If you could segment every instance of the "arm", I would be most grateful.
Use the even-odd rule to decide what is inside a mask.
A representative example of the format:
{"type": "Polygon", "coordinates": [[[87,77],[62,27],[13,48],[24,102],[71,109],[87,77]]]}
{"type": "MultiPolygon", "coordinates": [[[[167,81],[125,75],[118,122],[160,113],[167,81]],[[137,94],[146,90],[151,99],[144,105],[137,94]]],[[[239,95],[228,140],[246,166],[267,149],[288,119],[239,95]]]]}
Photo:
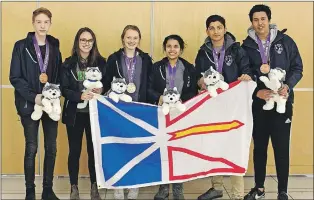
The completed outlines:
{"type": "Polygon", "coordinates": [[[16,43],[13,50],[10,68],[10,74],[9,79],[11,83],[17,92],[25,99],[30,102],[35,103],[35,100],[37,93],[36,93],[29,88],[27,80],[23,77],[22,73],[22,69],[21,62],[23,62],[21,59],[21,53],[17,44],[18,43],[16,43]]]}
{"type": "Polygon", "coordinates": [[[103,87],[103,92],[104,94],[109,91],[111,87],[111,83],[113,78],[113,68],[116,67],[112,65],[115,65],[114,60],[112,54],[108,59],[106,65],[104,67],[104,75],[102,79],[103,87]]]}
{"type": "Polygon", "coordinates": [[[291,38],[291,43],[289,55],[290,67],[288,72],[287,72],[285,84],[287,84],[289,88],[289,89],[293,89],[295,86],[301,79],[303,75],[302,73],[303,71],[303,65],[301,57],[297,46],[293,40],[291,38]]]}
{"type": "Polygon", "coordinates": [[[70,69],[65,67],[62,64],[61,71],[61,84],[60,86],[62,95],[67,99],[73,102],[79,103],[83,102],[81,99],[82,92],[75,91],[70,89],[70,84],[69,80],[72,75],[70,72],[70,69]]]}
{"type": "Polygon", "coordinates": [[[147,98],[149,103],[156,104],[158,104],[159,100],[159,99],[162,94],[159,93],[154,90],[155,77],[155,73],[159,73],[156,69],[158,68],[156,63],[152,67],[152,69],[149,75],[148,82],[147,98]]]}
{"type": "Polygon", "coordinates": [[[238,52],[236,59],[236,63],[238,67],[239,71],[239,76],[246,74],[246,75],[250,76],[253,81],[253,79],[254,77],[251,69],[250,66],[249,58],[245,51],[239,45],[238,52]]]}

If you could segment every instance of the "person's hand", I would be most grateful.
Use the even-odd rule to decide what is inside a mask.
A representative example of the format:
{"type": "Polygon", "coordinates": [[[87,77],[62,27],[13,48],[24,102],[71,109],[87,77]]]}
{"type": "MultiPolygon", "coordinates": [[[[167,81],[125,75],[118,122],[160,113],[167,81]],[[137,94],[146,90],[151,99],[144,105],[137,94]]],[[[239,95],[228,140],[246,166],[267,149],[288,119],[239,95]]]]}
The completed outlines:
{"type": "Polygon", "coordinates": [[[103,88],[95,88],[91,90],[93,91],[92,92],[97,94],[101,94],[103,90],[103,88]]]}
{"type": "Polygon", "coordinates": [[[279,87],[278,94],[281,96],[285,96],[283,97],[288,98],[289,94],[289,89],[288,85],[284,84],[280,89],[279,87]]]}
{"type": "Polygon", "coordinates": [[[89,92],[83,92],[81,96],[81,100],[91,100],[93,97],[94,96],[93,93],[89,92]]]}
{"type": "Polygon", "coordinates": [[[270,99],[273,95],[274,94],[273,91],[266,89],[261,89],[263,90],[259,90],[256,95],[257,97],[266,101],[270,99]]]}
{"type": "Polygon", "coordinates": [[[242,74],[239,78],[238,76],[238,80],[243,81],[248,81],[252,80],[250,76],[246,74],[242,74]]]}
{"type": "Polygon", "coordinates": [[[35,98],[35,104],[40,105],[38,106],[43,106],[42,101],[42,94],[37,94],[35,98]]]}
{"type": "Polygon", "coordinates": [[[206,90],[206,84],[204,82],[204,77],[203,77],[199,79],[198,84],[198,85],[201,89],[199,90],[206,90]]]}
{"type": "Polygon", "coordinates": [[[161,95],[159,99],[158,104],[160,107],[163,103],[163,95],[161,95]]]}

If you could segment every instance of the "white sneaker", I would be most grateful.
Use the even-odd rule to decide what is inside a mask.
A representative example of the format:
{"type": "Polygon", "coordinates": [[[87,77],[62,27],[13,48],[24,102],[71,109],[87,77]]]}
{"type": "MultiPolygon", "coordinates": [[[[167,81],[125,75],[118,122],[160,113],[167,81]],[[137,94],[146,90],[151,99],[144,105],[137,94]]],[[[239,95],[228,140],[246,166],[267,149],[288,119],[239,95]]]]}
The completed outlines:
{"type": "Polygon", "coordinates": [[[122,189],[114,189],[114,199],[119,200],[124,200],[124,190],[122,189]]]}
{"type": "Polygon", "coordinates": [[[129,200],[136,200],[138,196],[139,192],[139,188],[131,188],[130,190],[129,188],[128,196],[127,196],[129,200]]]}

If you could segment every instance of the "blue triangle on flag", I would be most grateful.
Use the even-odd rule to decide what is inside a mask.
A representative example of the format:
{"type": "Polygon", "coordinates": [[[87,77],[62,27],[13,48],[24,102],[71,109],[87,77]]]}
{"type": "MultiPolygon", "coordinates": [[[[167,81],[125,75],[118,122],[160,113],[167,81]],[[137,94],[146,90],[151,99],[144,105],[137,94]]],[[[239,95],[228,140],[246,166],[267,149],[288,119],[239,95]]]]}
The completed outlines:
{"type": "MultiPolygon", "coordinates": [[[[101,102],[97,101],[98,112],[100,131],[101,137],[111,136],[128,138],[141,137],[148,137],[155,136],[149,132],[131,121],[122,116],[118,113],[112,109],[101,102]]],[[[157,122],[157,114],[154,117],[152,114],[149,107],[145,107],[144,116],[145,112],[147,116],[147,118],[151,118],[155,117],[157,122]],[[146,110],[147,109],[148,113],[146,110]]],[[[141,112],[141,110],[137,110],[136,112],[141,112]]],[[[136,109],[132,111],[134,113],[136,109]]],[[[157,108],[156,111],[157,112],[157,108]]]]}
{"type": "Polygon", "coordinates": [[[108,98],[106,99],[109,101],[118,108],[123,111],[134,117],[138,118],[155,127],[156,128],[158,128],[158,113],[157,111],[158,107],[152,105],[144,104],[146,105],[135,103],[128,103],[121,101],[120,101],[117,103],[108,98]]]}
{"type": "Polygon", "coordinates": [[[113,176],[126,164],[141,153],[150,147],[154,143],[142,144],[130,144],[113,143],[109,144],[102,144],[102,163],[105,180],[108,180],[113,176]]]}
{"type": "Polygon", "coordinates": [[[161,164],[160,149],[158,149],[150,155],[135,166],[116,183],[112,186],[120,186],[133,185],[149,183],[159,182],[162,180],[161,173],[161,164]]]}

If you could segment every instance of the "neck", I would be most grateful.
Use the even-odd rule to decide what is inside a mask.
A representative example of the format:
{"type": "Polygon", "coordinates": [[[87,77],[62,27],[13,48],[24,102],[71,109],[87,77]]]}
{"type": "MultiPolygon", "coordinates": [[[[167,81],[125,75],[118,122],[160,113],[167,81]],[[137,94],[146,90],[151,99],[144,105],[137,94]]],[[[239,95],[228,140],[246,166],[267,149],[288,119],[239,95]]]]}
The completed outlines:
{"type": "Polygon", "coordinates": [[[88,55],[89,57],[89,51],[88,53],[84,52],[81,51],[80,54],[81,57],[85,59],[87,59],[88,55]]]}
{"type": "Polygon", "coordinates": [[[222,38],[222,39],[218,41],[213,41],[212,39],[212,43],[214,48],[221,47],[223,46],[224,42],[224,38],[222,38]]]}
{"type": "Polygon", "coordinates": [[[178,58],[172,59],[168,58],[169,62],[172,68],[173,67],[176,65],[178,58]]]}
{"type": "Polygon", "coordinates": [[[135,49],[133,50],[125,48],[124,49],[125,55],[130,58],[133,57],[134,57],[135,49]]]}
{"type": "Polygon", "coordinates": [[[257,34],[258,38],[261,40],[266,40],[268,36],[269,32],[268,30],[268,32],[261,34],[257,34]]]}
{"type": "Polygon", "coordinates": [[[35,32],[35,35],[38,45],[45,45],[46,35],[43,36],[39,35],[35,32]]]}

